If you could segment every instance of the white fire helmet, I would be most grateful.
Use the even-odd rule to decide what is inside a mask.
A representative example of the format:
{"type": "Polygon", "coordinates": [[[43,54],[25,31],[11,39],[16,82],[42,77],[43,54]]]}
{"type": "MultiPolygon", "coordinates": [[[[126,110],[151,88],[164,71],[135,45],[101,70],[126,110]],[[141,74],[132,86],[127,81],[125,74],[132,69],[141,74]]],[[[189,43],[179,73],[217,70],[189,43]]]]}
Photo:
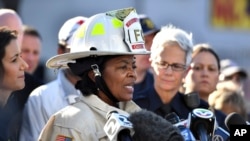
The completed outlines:
{"type": "Polygon", "coordinates": [[[60,54],[62,55],[57,55],[49,59],[46,64],[48,68],[61,68],[68,67],[67,63],[71,62],[71,63],[75,62],[75,59],[83,58],[91,56],[119,55],[130,55],[149,54],[150,52],[145,49],[143,32],[140,24],[138,16],[134,8],[127,8],[94,15],[90,17],[84,24],[80,26],[74,34],[72,39],[70,53],[60,54]]]}
{"type": "Polygon", "coordinates": [[[71,43],[72,37],[74,33],[87,19],[87,17],[80,16],[76,16],[76,17],[71,18],[64,22],[64,23],[61,27],[58,33],[58,37],[59,43],[64,45],[68,48],[69,48],[71,43]]]}

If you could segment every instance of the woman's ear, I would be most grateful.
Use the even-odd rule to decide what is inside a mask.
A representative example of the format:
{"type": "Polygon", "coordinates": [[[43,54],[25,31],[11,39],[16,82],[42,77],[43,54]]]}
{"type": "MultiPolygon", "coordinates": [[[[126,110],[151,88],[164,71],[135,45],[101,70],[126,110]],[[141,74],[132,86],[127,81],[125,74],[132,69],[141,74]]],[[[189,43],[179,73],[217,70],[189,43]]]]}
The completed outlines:
{"type": "Polygon", "coordinates": [[[93,70],[92,70],[88,72],[88,76],[94,83],[95,81],[95,76],[93,70]]]}

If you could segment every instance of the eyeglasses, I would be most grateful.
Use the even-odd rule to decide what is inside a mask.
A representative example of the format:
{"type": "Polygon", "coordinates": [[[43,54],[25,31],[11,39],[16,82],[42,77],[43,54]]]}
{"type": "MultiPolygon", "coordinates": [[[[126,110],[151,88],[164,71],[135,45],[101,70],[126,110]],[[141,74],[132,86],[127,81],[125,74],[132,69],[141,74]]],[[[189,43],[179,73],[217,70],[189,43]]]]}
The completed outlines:
{"type": "Polygon", "coordinates": [[[186,69],[186,65],[176,63],[170,64],[169,64],[165,62],[155,62],[156,65],[161,69],[168,69],[169,65],[173,71],[184,71],[186,69]]]}

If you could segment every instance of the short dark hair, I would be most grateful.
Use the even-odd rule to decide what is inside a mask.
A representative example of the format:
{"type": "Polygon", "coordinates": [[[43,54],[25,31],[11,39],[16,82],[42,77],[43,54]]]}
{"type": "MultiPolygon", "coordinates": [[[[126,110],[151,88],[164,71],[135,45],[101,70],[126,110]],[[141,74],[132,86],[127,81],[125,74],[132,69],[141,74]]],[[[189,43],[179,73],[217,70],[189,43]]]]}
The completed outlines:
{"type": "Polygon", "coordinates": [[[42,40],[42,37],[38,31],[38,30],[31,26],[27,25],[23,25],[23,34],[25,35],[29,35],[37,37],[41,40],[42,40]]]}
{"type": "Polygon", "coordinates": [[[216,59],[216,60],[218,67],[219,71],[221,67],[220,63],[220,59],[218,55],[209,44],[203,43],[199,43],[201,44],[196,44],[194,47],[192,55],[192,58],[198,54],[198,53],[203,52],[210,52],[216,59]]]}
{"type": "Polygon", "coordinates": [[[5,72],[4,65],[3,67],[2,59],[4,58],[5,54],[6,50],[5,52],[7,45],[9,45],[11,41],[11,40],[16,39],[17,39],[17,31],[13,30],[11,30],[7,27],[6,26],[2,26],[1,28],[0,26],[0,79],[1,81],[5,72]]]}

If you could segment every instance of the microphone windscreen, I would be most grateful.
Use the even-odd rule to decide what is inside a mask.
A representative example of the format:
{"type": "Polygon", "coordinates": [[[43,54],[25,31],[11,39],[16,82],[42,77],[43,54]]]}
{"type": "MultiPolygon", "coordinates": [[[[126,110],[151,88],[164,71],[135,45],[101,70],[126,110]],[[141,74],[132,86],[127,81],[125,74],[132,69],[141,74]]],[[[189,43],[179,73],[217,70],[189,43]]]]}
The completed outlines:
{"type": "Polygon", "coordinates": [[[229,114],[228,114],[226,118],[225,119],[225,124],[230,131],[230,125],[247,125],[245,120],[238,114],[234,112],[229,114]]]}
{"type": "Polygon", "coordinates": [[[144,110],[140,110],[142,111],[132,113],[129,118],[129,119],[133,125],[134,132],[133,139],[135,141],[178,141],[182,141],[184,140],[178,128],[174,126],[169,122],[162,117],[157,115],[154,113],[150,111],[144,110]]]}

